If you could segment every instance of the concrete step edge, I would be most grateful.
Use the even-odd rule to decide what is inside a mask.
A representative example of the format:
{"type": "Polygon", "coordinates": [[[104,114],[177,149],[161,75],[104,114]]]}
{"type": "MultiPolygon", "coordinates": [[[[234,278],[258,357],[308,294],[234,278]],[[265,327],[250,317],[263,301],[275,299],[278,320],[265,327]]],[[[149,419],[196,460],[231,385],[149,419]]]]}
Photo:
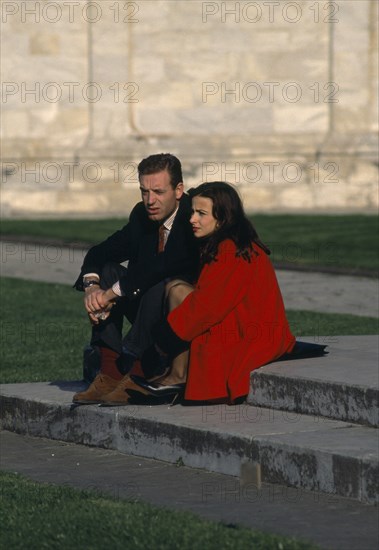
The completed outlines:
{"type": "Polygon", "coordinates": [[[367,441],[372,436],[376,441],[377,433],[376,429],[339,423],[329,423],[318,431],[303,432],[298,442],[294,433],[265,435],[244,434],[212,427],[184,425],[166,418],[160,419],[158,414],[151,418],[142,418],[117,408],[102,408],[95,406],[79,407],[73,410],[69,405],[56,404],[46,401],[8,396],[1,396],[2,417],[2,428],[24,434],[113,449],[129,454],[156,459],[225,474],[240,476],[242,463],[261,464],[263,481],[285,484],[318,492],[325,492],[356,499],[372,504],[378,501],[376,482],[378,475],[378,458],[372,451],[371,443],[363,453],[364,445],[358,440],[367,441]],[[325,445],[325,440],[342,442],[349,436],[352,442],[346,444],[346,450],[339,451],[325,445]],[[352,441],[356,442],[358,453],[354,450],[352,441]],[[320,442],[311,444],[313,437],[320,442]]]}
{"type": "Polygon", "coordinates": [[[252,372],[248,403],[252,405],[291,411],[318,416],[375,427],[379,426],[379,389],[328,381],[304,378],[297,376],[284,375],[257,370],[252,372]]]}

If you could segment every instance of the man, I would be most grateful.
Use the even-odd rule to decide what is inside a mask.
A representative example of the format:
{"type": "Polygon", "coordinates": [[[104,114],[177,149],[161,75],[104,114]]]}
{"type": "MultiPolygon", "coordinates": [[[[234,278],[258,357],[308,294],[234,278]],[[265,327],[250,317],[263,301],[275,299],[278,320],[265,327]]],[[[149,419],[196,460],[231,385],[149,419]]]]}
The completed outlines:
{"type": "Polygon", "coordinates": [[[84,303],[92,325],[92,335],[91,344],[100,347],[100,372],[87,390],[73,395],[74,403],[119,403],[128,402],[128,395],[123,389],[122,355],[123,350],[122,327],[124,315],[133,324],[126,340],[127,351],[139,358],[152,342],[150,330],[162,316],[165,282],[178,277],[191,281],[196,276],[198,267],[198,251],[189,221],[191,207],[189,197],[185,194],[180,161],[172,154],[156,154],[142,160],[138,167],[139,180],[142,199],[131,212],[128,224],[101,243],[91,248],[85,256],[81,272],[75,284],[76,289],[85,291],[84,303]],[[127,269],[119,264],[128,260],[127,269]]]}

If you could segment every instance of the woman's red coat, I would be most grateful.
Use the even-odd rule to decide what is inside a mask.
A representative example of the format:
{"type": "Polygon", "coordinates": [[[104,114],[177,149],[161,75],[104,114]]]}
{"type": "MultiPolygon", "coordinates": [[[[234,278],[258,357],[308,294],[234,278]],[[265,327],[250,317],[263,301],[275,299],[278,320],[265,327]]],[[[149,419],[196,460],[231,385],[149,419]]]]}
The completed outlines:
{"type": "Polygon", "coordinates": [[[258,255],[253,255],[250,263],[235,256],[236,250],[235,244],[230,239],[221,243],[216,261],[204,266],[195,289],[168,317],[169,325],[182,340],[191,341],[190,359],[185,398],[191,400],[206,400],[224,398],[231,401],[240,396],[248,394],[250,372],[255,369],[278,358],[283,354],[290,351],[294,345],[295,339],[290,330],[286,317],[283,301],[272,264],[264,251],[254,244],[254,249],[258,255]]]}

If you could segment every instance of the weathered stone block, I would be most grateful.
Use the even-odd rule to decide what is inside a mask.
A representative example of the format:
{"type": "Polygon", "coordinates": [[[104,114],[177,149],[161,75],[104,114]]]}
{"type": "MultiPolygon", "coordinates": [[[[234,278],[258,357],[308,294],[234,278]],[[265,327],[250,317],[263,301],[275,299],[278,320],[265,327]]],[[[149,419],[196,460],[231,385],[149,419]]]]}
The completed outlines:
{"type": "Polygon", "coordinates": [[[39,33],[31,36],[30,41],[30,55],[51,55],[55,56],[59,55],[60,51],[60,39],[57,34],[39,33]]]}

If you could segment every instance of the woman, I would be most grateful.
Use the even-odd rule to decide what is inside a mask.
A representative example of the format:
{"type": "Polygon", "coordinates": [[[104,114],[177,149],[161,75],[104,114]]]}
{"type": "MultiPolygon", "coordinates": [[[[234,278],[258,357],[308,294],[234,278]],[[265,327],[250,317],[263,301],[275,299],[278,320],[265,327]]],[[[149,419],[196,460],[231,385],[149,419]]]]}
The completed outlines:
{"type": "Polygon", "coordinates": [[[260,240],[256,231],[245,215],[241,201],[235,189],[229,184],[222,182],[208,182],[192,190],[192,215],[190,221],[195,235],[199,240],[201,255],[201,270],[195,289],[184,282],[176,281],[169,283],[168,292],[170,311],[164,324],[156,328],[155,334],[158,350],[174,359],[170,374],[149,384],[135,376],[134,381],[155,395],[167,395],[179,391],[185,385],[185,400],[233,403],[248,394],[250,371],[277,359],[294,348],[295,338],[291,333],[285,313],[284,305],[273,267],[268,257],[270,252],[260,240]]]}

